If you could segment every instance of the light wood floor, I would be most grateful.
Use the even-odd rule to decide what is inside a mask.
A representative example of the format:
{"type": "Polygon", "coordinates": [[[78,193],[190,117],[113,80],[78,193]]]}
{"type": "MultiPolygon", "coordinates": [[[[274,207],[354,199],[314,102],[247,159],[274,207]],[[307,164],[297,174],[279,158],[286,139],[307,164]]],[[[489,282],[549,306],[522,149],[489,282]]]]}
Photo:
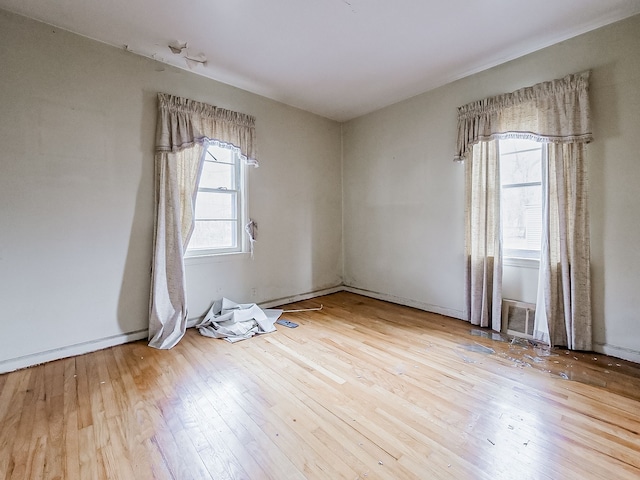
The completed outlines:
{"type": "Polygon", "coordinates": [[[170,351],[152,350],[141,341],[0,376],[0,478],[13,479],[305,479],[588,479],[640,479],[640,366],[601,355],[535,349],[531,345],[492,340],[488,332],[475,330],[467,323],[346,293],[340,293],[295,304],[296,308],[324,306],[323,311],[284,315],[301,326],[234,344],[202,337],[191,329],[179,345],[170,351]]]}

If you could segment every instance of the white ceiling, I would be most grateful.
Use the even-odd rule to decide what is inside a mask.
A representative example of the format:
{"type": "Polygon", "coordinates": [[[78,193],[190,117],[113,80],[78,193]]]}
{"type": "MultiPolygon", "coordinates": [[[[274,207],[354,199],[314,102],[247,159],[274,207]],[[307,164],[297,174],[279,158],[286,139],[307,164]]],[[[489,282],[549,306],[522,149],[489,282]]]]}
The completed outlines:
{"type": "Polygon", "coordinates": [[[446,83],[640,12],[640,0],[101,0],[0,0],[0,7],[97,40],[164,62],[332,119],[344,121],[413,96],[446,83]],[[207,63],[188,67],[184,56],[187,52],[190,56],[205,55],[207,63]],[[180,54],[173,54],[167,46],[171,41],[185,41],[189,46],[180,54]]]}

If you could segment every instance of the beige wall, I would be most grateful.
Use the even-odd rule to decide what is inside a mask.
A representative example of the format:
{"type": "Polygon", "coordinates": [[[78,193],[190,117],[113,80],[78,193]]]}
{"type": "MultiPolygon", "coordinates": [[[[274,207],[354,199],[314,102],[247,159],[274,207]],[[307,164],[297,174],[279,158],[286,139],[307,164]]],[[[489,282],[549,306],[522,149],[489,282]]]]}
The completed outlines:
{"type": "Polygon", "coordinates": [[[146,336],[153,218],[153,145],[155,129],[155,96],[158,91],[184,96],[256,116],[259,157],[261,167],[249,173],[250,215],[259,223],[259,235],[254,261],[243,254],[223,262],[193,263],[187,267],[190,316],[200,315],[218,296],[259,302],[306,293],[341,284],[341,161],[339,124],[182,70],[175,69],[57,29],[0,11],[0,322],[0,371],[146,336]]]}
{"type": "Polygon", "coordinates": [[[595,140],[589,147],[590,201],[595,340],[599,351],[640,361],[640,318],[637,299],[640,288],[640,254],[638,248],[640,233],[640,51],[640,15],[550,47],[349,122],[343,126],[344,157],[345,283],[389,299],[456,316],[462,316],[464,299],[463,225],[464,207],[463,167],[452,162],[455,144],[456,108],[468,102],[587,69],[593,70],[591,93],[595,140]]]}

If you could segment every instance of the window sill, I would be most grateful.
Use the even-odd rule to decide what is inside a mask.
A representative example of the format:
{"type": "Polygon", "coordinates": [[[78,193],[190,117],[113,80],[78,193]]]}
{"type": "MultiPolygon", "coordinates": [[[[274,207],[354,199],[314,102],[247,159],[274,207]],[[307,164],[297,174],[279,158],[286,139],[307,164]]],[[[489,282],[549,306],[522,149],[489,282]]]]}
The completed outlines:
{"type": "Polygon", "coordinates": [[[200,264],[221,263],[226,262],[243,260],[251,257],[250,252],[231,252],[227,253],[209,254],[186,256],[184,258],[184,266],[200,264]]]}
{"type": "Polygon", "coordinates": [[[539,259],[526,258],[514,257],[503,257],[503,266],[510,266],[524,268],[529,268],[538,270],[540,263],[539,259]]]}

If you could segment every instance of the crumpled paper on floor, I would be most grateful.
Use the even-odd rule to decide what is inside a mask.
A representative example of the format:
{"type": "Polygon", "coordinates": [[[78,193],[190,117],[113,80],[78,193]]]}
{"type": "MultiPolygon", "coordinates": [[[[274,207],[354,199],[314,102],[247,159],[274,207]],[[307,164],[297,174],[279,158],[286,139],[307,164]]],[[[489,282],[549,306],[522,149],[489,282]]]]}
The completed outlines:
{"type": "Polygon", "coordinates": [[[225,298],[216,301],[203,319],[195,326],[203,336],[224,339],[232,343],[249,338],[257,334],[269,333],[276,330],[274,323],[279,318],[283,311],[278,309],[262,309],[255,304],[239,304],[225,298]]]}

